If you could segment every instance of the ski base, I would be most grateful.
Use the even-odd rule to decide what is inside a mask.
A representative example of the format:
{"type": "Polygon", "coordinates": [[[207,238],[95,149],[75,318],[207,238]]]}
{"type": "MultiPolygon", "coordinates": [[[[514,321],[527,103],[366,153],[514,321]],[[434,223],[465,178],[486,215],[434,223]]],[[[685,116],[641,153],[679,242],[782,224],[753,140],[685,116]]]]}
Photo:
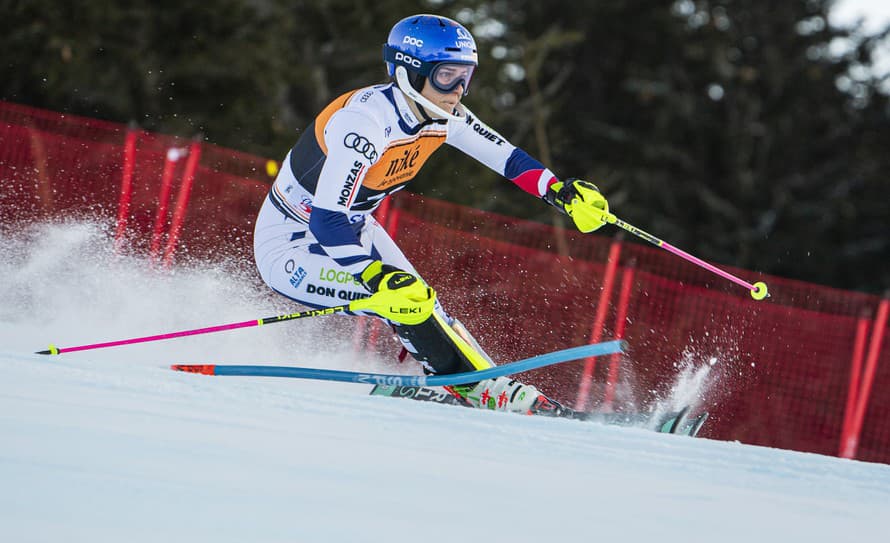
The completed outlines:
{"type": "MultiPolygon", "coordinates": [[[[536,416],[544,416],[596,422],[613,425],[638,427],[643,426],[651,426],[652,413],[594,413],[580,412],[557,404],[557,408],[531,413],[536,416]]],[[[371,391],[370,395],[411,399],[413,400],[468,407],[473,407],[458,397],[441,388],[421,386],[375,385],[371,391]]],[[[690,436],[695,437],[707,419],[709,413],[705,412],[690,418],[690,407],[685,407],[678,411],[667,413],[660,417],[654,428],[656,432],[690,436]]]]}

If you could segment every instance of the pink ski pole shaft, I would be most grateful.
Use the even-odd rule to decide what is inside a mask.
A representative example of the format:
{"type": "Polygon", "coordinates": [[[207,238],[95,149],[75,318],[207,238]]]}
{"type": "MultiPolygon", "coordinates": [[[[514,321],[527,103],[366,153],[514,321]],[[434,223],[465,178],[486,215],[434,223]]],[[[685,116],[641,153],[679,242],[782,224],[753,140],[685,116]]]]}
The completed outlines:
{"type": "Polygon", "coordinates": [[[52,344],[48,350],[39,351],[35,354],[56,355],[63,353],[97,349],[125,345],[170,339],[175,338],[257,326],[309,317],[328,315],[348,310],[350,305],[342,305],[329,308],[310,310],[297,313],[269,317],[241,322],[155,335],[93,344],[59,348],[52,344]]]}
{"type": "Polygon", "coordinates": [[[751,296],[756,300],[762,300],[769,296],[767,286],[764,282],[749,283],[730,273],[720,269],[632,225],[623,221],[613,214],[604,211],[603,221],[613,224],[650,243],[682,258],[711,272],[748,289],[751,296]]]}

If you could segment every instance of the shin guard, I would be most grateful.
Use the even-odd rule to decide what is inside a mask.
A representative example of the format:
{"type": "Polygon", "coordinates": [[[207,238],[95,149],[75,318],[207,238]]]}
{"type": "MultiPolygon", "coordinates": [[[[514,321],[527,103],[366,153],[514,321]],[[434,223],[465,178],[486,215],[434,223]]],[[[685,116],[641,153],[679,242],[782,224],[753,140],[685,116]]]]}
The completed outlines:
{"type": "Polygon", "coordinates": [[[428,373],[443,374],[450,374],[484,369],[492,366],[485,356],[470,345],[451,328],[438,313],[434,313],[427,320],[417,325],[394,325],[395,330],[405,348],[422,364],[428,373]]]}

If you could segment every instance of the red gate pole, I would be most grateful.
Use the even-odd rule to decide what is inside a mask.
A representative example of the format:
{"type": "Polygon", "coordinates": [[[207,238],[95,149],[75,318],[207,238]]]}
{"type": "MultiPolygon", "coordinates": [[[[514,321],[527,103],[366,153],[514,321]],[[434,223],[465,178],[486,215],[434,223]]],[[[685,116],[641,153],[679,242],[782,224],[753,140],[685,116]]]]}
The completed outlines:
{"type": "Polygon", "coordinates": [[[116,253],[120,251],[129,218],[129,213],[132,196],[132,183],[134,168],[137,133],[133,128],[127,130],[124,145],[121,188],[119,204],[119,210],[117,220],[114,245],[116,253]]]}
{"type": "MultiPolygon", "coordinates": [[[[374,214],[376,220],[382,225],[386,228],[386,223],[389,213],[391,206],[391,197],[386,197],[383,201],[379,207],[374,214]]],[[[393,232],[388,232],[392,238],[393,232]]]]}
{"type": "Polygon", "coordinates": [[[887,323],[888,313],[890,309],[890,299],[886,298],[881,301],[873,328],[861,384],[857,400],[856,408],[848,438],[841,456],[845,458],[855,458],[857,451],[864,418],[876,370],[878,358],[887,323]]]}
{"type": "Polygon", "coordinates": [[[384,227],[390,237],[394,240],[396,239],[396,235],[398,223],[400,217],[400,213],[399,208],[395,206],[391,206],[387,211],[386,221],[387,221],[384,227]]]}
{"type": "Polygon", "coordinates": [[[165,156],[165,162],[162,174],[161,183],[158,199],[158,205],[150,245],[150,260],[155,263],[159,260],[158,255],[160,249],[161,239],[166,221],[169,201],[172,185],[172,177],[183,150],[176,148],[169,148],[165,156]]]}
{"type": "Polygon", "coordinates": [[[853,438],[850,433],[853,426],[853,419],[857,400],[859,392],[859,386],[861,379],[861,373],[869,322],[869,316],[864,314],[858,318],[851,362],[851,367],[848,394],[845,409],[839,449],[838,455],[842,457],[845,453],[845,444],[853,438]]]}
{"type": "MultiPolygon", "coordinates": [[[[622,243],[617,240],[612,242],[607,259],[607,264],[604,274],[603,287],[600,294],[595,319],[592,329],[589,344],[598,343],[601,339],[607,311],[609,306],[622,243]]],[[[575,409],[579,411],[585,411],[596,361],[595,356],[585,359],[582,377],[579,386],[575,404],[575,409]]]]}
{"type": "MultiPolygon", "coordinates": [[[[367,349],[368,346],[372,347],[376,347],[379,335],[377,319],[374,317],[362,317],[358,320],[359,324],[355,329],[353,339],[353,347],[355,352],[361,352],[367,349]],[[367,331],[367,344],[362,343],[367,331]]],[[[392,197],[388,197],[383,200],[380,206],[373,215],[379,224],[383,225],[390,237],[394,239],[395,230],[388,228],[387,222],[390,218],[390,210],[393,208],[392,203],[392,197]]]]}
{"type": "MultiPolygon", "coordinates": [[[[634,268],[630,265],[625,267],[622,273],[621,286],[616,316],[615,339],[623,339],[625,333],[627,321],[627,313],[632,284],[635,273],[634,268]]],[[[618,364],[620,357],[620,353],[615,353],[610,355],[609,364],[609,369],[604,397],[603,406],[605,410],[611,411],[618,377],[618,364]]]]}
{"type": "Polygon", "coordinates": [[[182,184],[178,193],[163,259],[164,267],[169,268],[172,263],[173,254],[175,250],[184,221],[191,190],[194,180],[195,174],[200,157],[200,141],[193,141],[189,148],[188,157],[184,171],[182,184]]]}
{"type": "MultiPolygon", "coordinates": [[[[381,209],[381,221],[386,221],[385,223],[381,222],[384,226],[385,230],[394,242],[396,238],[396,230],[400,213],[398,207],[390,203],[391,196],[381,206],[386,205],[386,209],[381,209]]],[[[368,342],[371,347],[377,347],[381,329],[385,325],[377,319],[372,317],[368,335],[368,342]]]]}
{"type": "MultiPolygon", "coordinates": [[[[369,330],[373,330],[377,327],[374,323],[377,319],[374,317],[362,316],[357,319],[357,325],[354,330],[353,339],[353,352],[358,353],[365,351],[369,346],[376,347],[377,339],[377,334],[368,333],[369,330]]],[[[372,214],[379,224],[384,225],[391,205],[391,197],[387,197],[382,202],[379,208],[372,214]]]]}

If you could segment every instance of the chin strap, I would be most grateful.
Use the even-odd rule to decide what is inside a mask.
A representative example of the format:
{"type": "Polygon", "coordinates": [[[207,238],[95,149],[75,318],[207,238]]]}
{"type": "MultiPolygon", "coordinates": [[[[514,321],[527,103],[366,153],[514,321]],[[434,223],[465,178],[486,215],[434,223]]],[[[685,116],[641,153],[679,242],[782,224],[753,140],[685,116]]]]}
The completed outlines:
{"type": "Polygon", "coordinates": [[[461,116],[446,112],[425,97],[413,88],[408,79],[407,70],[402,66],[397,66],[395,71],[396,81],[399,88],[404,93],[410,98],[433,113],[445,119],[450,120],[461,121],[465,119],[461,116]]]}

